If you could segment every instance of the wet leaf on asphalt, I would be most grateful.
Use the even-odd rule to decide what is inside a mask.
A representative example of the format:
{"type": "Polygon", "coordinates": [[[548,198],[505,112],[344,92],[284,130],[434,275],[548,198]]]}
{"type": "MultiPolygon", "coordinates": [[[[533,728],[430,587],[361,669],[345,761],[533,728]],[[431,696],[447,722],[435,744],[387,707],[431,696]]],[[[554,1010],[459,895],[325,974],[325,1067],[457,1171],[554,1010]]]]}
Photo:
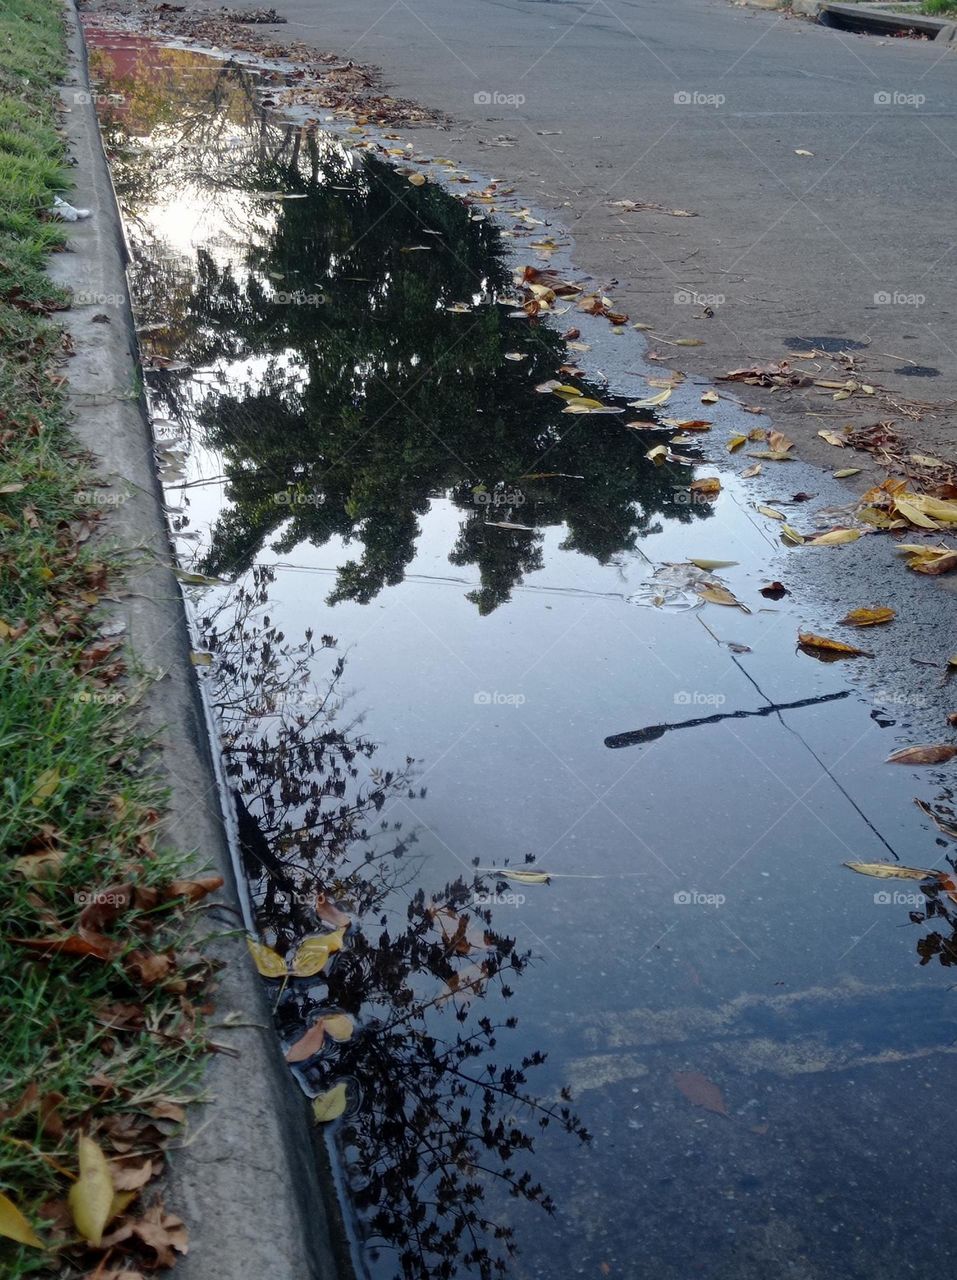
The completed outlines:
{"type": "Polygon", "coordinates": [[[805,540],[803,535],[789,524],[785,522],[781,527],[781,535],[782,541],[789,545],[803,545],[805,540]]]}
{"type": "Polygon", "coordinates": [[[742,478],[752,478],[760,475],[762,471],[762,467],[760,463],[755,463],[741,472],[742,478]]]}
{"type": "Polygon", "coordinates": [[[340,1082],[324,1093],[317,1095],[313,1102],[313,1117],[319,1123],[327,1123],[337,1118],[343,1114],[347,1105],[347,1099],[346,1086],[344,1082],[340,1082]]]}
{"type": "Polygon", "coordinates": [[[834,446],[843,448],[845,445],[845,440],[834,432],[826,430],[819,430],[817,434],[829,444],[834,446]]]}
{"type": "Polygon", "coordinates": [[[419,187],[425,184],[427,180],[424,174],[418,173],[409,174],[408,180],[411,185],[419,187]]]}
{"type": "Polygon", "coordinates": [[[673,393],[673,389],[669,388],[655,395],[642,399],[637,400],[629,403],[629,407],[636,408],[650,408],[659,406],[665,404],[671,397],[673,393]]]}
{"type": "Polygon", "coordinates": [[[706,496],[717,496],[721,490],[721,484],[719,478],[715,477],[703,477],[698,479],[693,480],[689,486],[692,492],[699,493],[706,496]]]}
{"type": "Polygon", "coordinates": [[[782,522],[786,520],[785,515],[770,507],[764,505],[760,505],[756,507],[757,512],[769,518],[782,522]]]}
{"type": "Polygon", "coordinates": [[[668,458],[669,451],[667,445],[657,445],[646,453],[646,458],[657,466],[662,465],[668,458]]]}
{"type": "Polygon", "coordinates": [[[35,1248],[45,1248],[44,1243],[37,1235],[28,1220],[7,1196],[0,1191],[0,1236],[14,1241],[20,1244],[35,1248]]]}
{"type": "Polygon", "coordinates": [[[683,431],[696,431],[705,432],[710,430],[713,424],[710,420],[698,419],[662,418],[661,424],[683,431]]]}
{"type": "Polygon", "coordinates": [[[896,616],[896,611],[889,607],[876,607],[872,608],[860,608],[849,612],[840,622],[844,625],[859,627],[866,627],[884,624],[893,620],[896,616]]]}
{"type": "Polygon", "coordinates": [[[915,804],[935,825],[939,831],[950,839],[957,840],[957,825],[938,814],[925,802],[915,797],[915,804]]]}
{"type": "Polygon", "coordinates": [[[711,404],[716,403],[720,400],[718,395],[714,390],[710,390],[702,394],[701,398],[701,403],[706,404],[711,404]]]}
{"type": "Polygon", "coordinates": [[[857,529],[834,529],[810,539],[805,540],[805,546],[824,546],[841,545],[857,541],[861,536],[861,531],[857,529]]]}
{"type": "Polygon", "coordinates": [[[780,599],[785,595],[789,594],[788,589],[779,581],[776,580],[759,589],[760,594],[766,598],[775,599],[780,599]]]}
{"type": "Polygon", "coordinates": [[[742,434],[737,434],[730,437],[726,445],[728,452],[733,452],[743,446],[747,441],[747,436],[742,434]]]}
{"type": "Polygon", "coordinates": [[[799,632],[798,639],[799,647],[817,657],[816,651],[839,657],[873,656],[856,647],[843,642],[809,632],[799,632]]]}
{"type": "Polygon", "coordinates": [[[832,472],[833,477],[838,478],[846,478],[859,473],[862,468],[851,467],[847,468],[839,469],[832,472]]]}
{"type": "Polygon", "coordinates": [[[696,594],[704,601],[718,605],[740,608],[744,612],[749,613],[750,609],[735,597],[729,589],[719,583],[705,583],[695,586],[696,594]]]}
{"type": "Polygon", "coordinates": [[[102,1150],[91,1138],[81,1134],[79,1138],[79,1177],[70,1189],[68,1201],[73,1221],[79,1235],[91,1245],[99,1246],[113,1206],[114,1190],[109,1164],[102,1150]]]}
{"type": "Polygon", "coordinates": [[[957,756],[957,746],[946,744],[923,744],[904,748],[891,754],[887,757],[885,762],[890,763],[916,765],[926,765],[944,763],[957,756]]]}
{"type": "Polygon", "coordinates": [[[722,560],[698,558],[690,557],[689,562],[704,571],[710,571],[737,565],[740,562],[722,560]]]}
{"type": "Polygon", "coordinates": [[[672,1074],[673,1082],[677,1088],[692,1104],[717,1114],[728,1116],[728,1109],[721,1089],[712,1081],[701,1073],[696,1071],[677,1071],[672,1074]]]}

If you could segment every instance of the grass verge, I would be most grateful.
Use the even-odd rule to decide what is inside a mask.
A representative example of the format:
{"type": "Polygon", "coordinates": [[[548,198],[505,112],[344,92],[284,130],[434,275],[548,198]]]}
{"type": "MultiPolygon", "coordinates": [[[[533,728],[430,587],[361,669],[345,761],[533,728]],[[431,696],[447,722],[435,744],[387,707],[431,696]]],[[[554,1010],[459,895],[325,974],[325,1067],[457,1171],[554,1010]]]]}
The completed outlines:
{"type": "Polygon", "coordinates": [[[182,1106],[196,1086],[205,1045],[192,999],[208,977],[201,954],[190,949],[189,908],[218,882],[186,879],[182,857],[156,847],[158,791],[143,763],[146,745],[136,730],[135,693],[116,637],[105,636],[101,600],[118,570],[91,535],[99,517],[89,497],[97,482],[67,427],[64,336],[49,314],[67,303],[43,272],[46,255],[62,245],[63,227],[44,215],[56,193],[69,191],[56,89],[66,61],[60,0],[5,0],[0,10],[0,756],[2,760],[0,918],[0,1273],[9,1280],[37,1274],[114,1276],[170,1264],[185,1243],[185,1228],[154,1197],[149,1184],[163,1167],[163,1145],[182,1119],[182,1106]]]}

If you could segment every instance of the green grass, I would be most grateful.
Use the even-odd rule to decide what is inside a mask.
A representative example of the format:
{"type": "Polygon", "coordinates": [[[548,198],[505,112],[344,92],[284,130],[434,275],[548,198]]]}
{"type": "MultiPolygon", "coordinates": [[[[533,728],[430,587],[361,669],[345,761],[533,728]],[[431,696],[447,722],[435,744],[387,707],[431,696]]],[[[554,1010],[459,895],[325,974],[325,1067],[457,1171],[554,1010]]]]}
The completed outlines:
{"type": "Polygon", "coordinates": [[[44,274],[45,257],[63,243],[63,227],[43,217],[55,194],[70,190],[57,112],[56,84],[66,66],[60,0],[4,0],[0,12],[0,762],[0,1010],[0,1190],[25,1213],[51,1249],[45,1252],[0,1240],[0,1273],[9,1280],[33,1274],[80,1275],[96,1270],[96,1253],[80,1249],[61,1208],[75,1170],[78,1133],[90,1134],[111,1154],[110,1125],[143,1122],[158,1099],[178,1101],[197,1084],[202,1038],[193,1027],[189,999],[203,967],[148,986],[128,960],[135,947],[154,953],[184,946],[189,922],[177,905],[150,891],[182,873],[182,857],[154,847],[158,790],[142,765],[146,744],[137,736],[134,683],[116,680],[119,655],[97,640],[101,600],[116,573],[96,538],[83,542],[76,535],[91,513],[78,496],[97,483],[67,426],[63,338],[50,314],[67,301],[44,274]],[[118,948],[108,960],[30,951],[17,941],[75,933],[85,894],[125,881],[142,890],[137,905],[99,927],[118,948]],[[141,1008],[144,1025],[118,1030],[103,1026],[103,1009],[118,1004],[141,1008]],[[55,851],[48,864],[27,878],[19,859],[45,849],[55,851]],[[43,1099],[55,1117],[43,1123],[43,1099]],[[26,1092],[29,1104],[9,1115],[26,1092]]]}
{"type": "Polygon", "coordinates": [[[922,9],[923,13],[930,16],[948,16],[957,14],[957,0],[925,0],[922,9]]]}

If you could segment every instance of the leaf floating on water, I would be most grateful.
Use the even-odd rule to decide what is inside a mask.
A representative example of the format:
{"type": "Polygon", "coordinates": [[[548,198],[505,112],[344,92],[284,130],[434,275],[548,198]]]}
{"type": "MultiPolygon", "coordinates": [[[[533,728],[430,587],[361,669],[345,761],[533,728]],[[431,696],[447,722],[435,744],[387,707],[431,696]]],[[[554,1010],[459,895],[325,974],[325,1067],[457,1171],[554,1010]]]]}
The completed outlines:
{"type": "Polygon", "coordinates": [[[82,1133],[79,1138],[79,1177],[70,1189],[68,1201],[74,1224],[80,1236],[90,1244],[96,1247],[100,1245],[105,1227],[110,1219],[114,1195],[114,1187],[108,1161],[97,1143],[82,1133]]]}
{"type": "Polygon", "coordinates": [[[893,608],[885,607],[877,607],[875,608],[862,608],[850,611],[840,622],[844,625],[859,627],[865,627],[884,624],[893,620],[896,616],[896,612],[893,608]]]}
{"type": "Polygon", "coordinates": [[[931,870],[907,867],[891,863],[844,862],[844,866],[858,873],[878,878],[895,878],[916,880],[937,879],[938,872],[931,870]]]}
{"type": "Polygon", "coordinates": [[[14,1241],[20,1244],[35,1248],[45,1248],[44,1243],[37,1235],[28,1220],[6,1195],[0,1192],[0,1236],[14,1241]]]}
{"type": "Polygon", "coordinates": [[[713,425],[710,420],[697,419],[661,418],[662,424],[679,430],[688,431],[698,431],[702,432],[709,431],[713,425]]]}
{"type": "Polygon", "coordinates": [[[705,584],[695,587],[696,594],[706,602],[724,606],[737,607],[746,613],[750,613],[750,609],[736,598],[726,587],[717,583],[705,584]]]}
{"type": "Polygon", "coordinates": [[[728,1109],[722,1091],[716,1084],[698,1071],[678,1071],[673,1073],[672,1080],[676,1087],[692,1104],[717,1114],[728,1116],[728,1109]]]}
{"type": "Polygon", "coordinates": [[[915,765],[926,765],[944,763],[957,756],[957,746],[946,744],[924,744],[904,748],[891,754],[887,757],[885,762],[889,763],[915,765]]]}
{"type": "Polygon", "coordinates": [[[805,540],[802,534],[786,522],[781,527],[781,535],[782,541],[789,545],[803,545],[805,540]]]}
{"type": "Polygon", "coordinates": [[[313,1116],[317,1123],[327,1123],[337,1118],[343,1114],[347,1105],[346,1084],[341,1082],[329,1090],[317,1096],[313,1102],[313,1116]]]}
{"type": "Polygon", "coordinates": [[[535,531],[534,527],[516,523],[503,521],[485,521],[483,527],[490,528],[497,528],[514,531],[518,531],[534,533],[535,531]]]}
{"type": "Polygon", "coordinates": [[[861,531],[857,529],[833,529],[814,538],[806,540],[805,545],[810,546],[819,546],[842,545],[858,540],[861,536],[861,531]]]}
{"type": "Polygon", "coordinates": [[[354,1030],[354,1023],[348,1015],[340,1013],[322,1015],[286,1053],[285,1060],[290,1064],[305,1061],[314,1056],[321,1050],[326,1036],[338,1042],[344,1042],[352,1037],[354,1030]]]}
{"type": "Polygon", "coordinates": [[[223,586],[230,585],[225,579],[196,572],[187,571],[180,569],[174,569],[175,576],[182,582],[189,585],[212,585],[223,586]]]}
{"type": "Polygon", "coordinates": [[[756,507],[757,512],[769,518],[782,522],[786,520],[785,515],[774,509],[764,505],[760,505],[756,507]]]}
{"type": "Polygon", "coordinates": [[[872,655],[852,645],[808,632],[799,632],[798,639],[799,646],[806,650],[819,650],[825,653],[843,657],[872,656],[872,655]]]}
{"type": "Polygon", "coordinates": [[[673,393],[673,389],[669,388],[653,396],[637,400],[633,402],[629,402],[629,407],[636,408],[653,408],[665,404],[671,397],[673,393]]]}
{"type": "Polygon", "coordinates": [[[349,1015],[341,1013],[323,1015],[323,1020],[326,1033],[329,1037],[338,1042],[344,1042],[352,1038],[354,1031],[354,1022],[349,1015]]]}
{"type": "Polygon", "coordinates": [[[269,978],[280,978],[288,975],[285,961],[275,950],[256,940],[247,936],[247,945],[257,969],[261,976],[269,978]]]}
{"type": "Polygon", "coordinates": [[[669,452],[668,447],[662,444],[654,447],[645,454],[646,458],[651,461],[657,466],[661,465],[667,460],[669,452]]]}
{"type": "Polygon", "coordinates": [[[420,187],[425,184],[427,180],[424,174],[418,173],[414,173],[408,176],[408,181],[412,186],[420,187]]]}
{"type": "Polygon", "coordinates": [[[704,477],[702,478],[693,480],[689,486],[692,492],[696,492],[709,496],[716,496],[721,490],[721,484],[719,478],[715,477],[704,477]]]}
{"type": "Polygon", "coordinates": [[[518,870],[497,870],[493,873],[506,879],[526,884],[541,884],[550,882],[550,875],[546,872],[518,870]]]}
{"type": "Polygon", "coordinates": [[[328,939],[337,937],[337,935],[330,934],[307,938],[302,941],[297,949],[290,968],[291,975],[298,978],[313,977],[322,971],[329,959],[333,949],[328,944],[328,939]]]}
{"type": "Polygon", "coordinates": [[[710,571],[735,566],[740,562],[698,558],[689,558],[689,562],[704,571],[710,571]]]}
{"type": "Polygon", "coordinates": [[[212,653],[201,651],[190,651],[190,660],[193,665],[199,667],[210,666],[213,661],[213,657],[212,653]]]}
{"type": "MultiPolygon", "coordinates": [[[[935,825],[940,832],[951,839],[957,841],[957,827],[938,814],[925,802],[915,797],[915,804],[935,825]]],[[[952,718],[948,717],[948,722],[952,718]]]]}
{"type": "Polygon", "coordinates": [[[504,358],[509,361],[518,362],[522,361],[528,358],[528,353],[522,352],[504,352],[504,358]]]}

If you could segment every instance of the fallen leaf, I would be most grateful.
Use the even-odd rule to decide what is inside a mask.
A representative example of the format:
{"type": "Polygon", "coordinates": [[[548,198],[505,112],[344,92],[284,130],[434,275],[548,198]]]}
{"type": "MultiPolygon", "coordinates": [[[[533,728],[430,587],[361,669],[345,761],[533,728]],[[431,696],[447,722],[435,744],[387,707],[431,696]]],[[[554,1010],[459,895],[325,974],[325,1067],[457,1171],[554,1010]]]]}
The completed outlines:
{"type": "Polygon", "coordinates": [[[418,173],[414,173],[408,176],[409,183],[414,186],[419,187],[425,184],[427,180],[424,174],[418,173]]]}
{"type": "Polygon", "coordinates": [[[832,473],[833,477],[838,478],[846,478],[859,473],[861,468],[850,467],[836,470],[832,473]]]}
{"type": "Polygon", "coordinates": [[[732,452],[743,446],[747,440],[747,436],[741,434],[730,436],[727,445],[727,451],[732,452]]]}
{"type": "Polygon", "coordinates": [[[845,440],[833,432],[825,430],[819,430],[817,434],[828,443],[834,446],[843,448],[845,445],[845,440]]]}
{"type": "Polygon", "coordinates": [[[782,522],[786,520],[785,515],[774,509],[764,505],[760,505],[756,507],[757,512],[769,518],[782,522]]]}
{"type": "Polygon", "coordinates": [[[298,978],[312,977],[320,973],[328,961],[333,950],[327,943],[327,938],[332,938],[336,935],[321,935],[304,939],[297,949],[290,968],[291,975],[298,978]]]}
{"type": "Polygon", "coordinates": [[[803,149],[795,149],[795,154],[799,156],[807,157],[811,157],[815,154],[809,150],[803,149]]]}
{"type": "Polygon", "coordinates": [[[669,388],[653,396],[637,400],[633,402],[629,402],[629,407],[638,408],[650,408],[659,406],[665,404],[671,397],[674,390],[669,388]]]}
{"type": "Polygon", "coordinates": [[[677,1071],[672,1074],[673,1082],[680,1092],[693,1104],[720,1115],[728,1116],[728,1109],[722,1092],[716,1084],[701,1073],[694,1071],[677,1071]]]}
{"type": "Polygon", "coordinates": [[[762,468],[760,463],[755,463],[741,472],[742,478],[752,478],[761,474],[762,468]]]}
{"type": "Polygon", "coordinates": [[[500,871],[496,869],[494,873],[506,879],[527,884],[534,884],[549,883],[550,877],[548,873],[536,871],[516,870],[502,870],[500,871]]]}
{"type": "Polygon", "coordinates": [[[705,477],[693,480],[689,486],[691,491],[711,496],[717,495],[721,490],[721,484],[719,478],[715,477],[705,477]]]}
{"type": "Polygon", "coordinates": [[[766,598],[775,599],[779,599],[789,593],[787,588],[779,581],[774,581],[759,589],[760,594],[766,598]]]}
{"type": "Polygon", "coordinates": [[[861,536],[861,531],[857,529],[834,529],[805,541],[806,546],[819,546],[842,545],[858,540],[861,536]]]}
{"type": "Polygon", "coordinates": [[[835,640],[808,632],[799,632],[798,643],[803,649],[820,650],[842,656],[872,656],[864,651],[840,641],[835,640]]]}
{"type": "Polygon", "coordinates": [[[704,571],[710,571],[737,565],[740,562],[695,558],[689,558],[689,562],[704,571]]]}
{"type": "Polygon", "coordinates": [[[668,447],[662,444],[654,447],[645,454],[646,458],[651,461],[657,466],[661,465],[667,460],[669,452],[668,447]]]}
{"type": "Polygon", "coordinates": [[[702,404],[710,404],[717,403],[719,399],[718,394],[711,389],[703,394],[700,399],[702,404]]]}
{"type": "Polygon", "coordinates": [[[287,969],[285,961],[276,951],[254,939],[247,936],[247,945],[259,973],[263,976],[269,978],[280,978],[287,976],[287,969]]]}
{"type": "Polygon", "coordinates": [[[0,1236],[30,1247],[44,1249],[44,1243],[37,1235],[27,1219],[6,1195],[0,1192],[0,1236]]]}
{"type": "Polygon", "coordinates": [[[302,1062],[314,1056],[321,1050],[325,1037],[325,1019],[321,1016],[287,1051],[285,1055],[285,1061],[290,1064],[302,1062]]]}
{"type": "Polygon", "coordinates": [[[319,1123],[327,1123],[337,1118],[343,1114],[347,1105],[347,1099],[346,1086],[344,1082],[340,1082],[328,1091],[316,1096],[313,1102],[313,1117],[319,1123]]]}
{"type": "Polygon", "coordinates": [[[347,928],[351,922],[351,918],[337,907],[323,892],[318,892],[316,897],[315,910],[320,919],[336,928],[340,927],[347,928]]]}
{"type": "Polygon", "coordinates": [[[43,771],[39,776],[30,795],[30,803],[36,805],[40,804],[46,799],[50,798],[58,789],[61,777],[59,769],[52,768],[43,771]]]}
{"type": "Polygon", "coordinates": [[[695,587],[696,594],[704,601],[724,606],[737,607],[747,613],[751,611],[731,593],[727,588],[720,584],[714,583],[710,584],[704,584],[695,587]]]}
{"type": "Polygon", "coordinates": [[[946,744],[927,744],[908,747],[895,752],[886,758],[887,763],[918,765],[927,765],[947,762],[957,755],[957,746],[946,744]]]}
{"type": "Polygon", "coordinates": [[[704,345],[704,340],[697,338],[684,338],[675,340],[673,345],[684,347],[695,347],[704,345]]]}
{"type": "Polygon", "coordinates": [[[70,1189],[68,1201],[74,1224],[81,1237],[95,1247],[99,1246],[112,1209],[114,1193],[114,1187],[107,1159],[97,1143],[82,1133],[79,1137],[79,1177],[70,1189]]]}
{"type": "Polygon", "coordinates": [[[350,1040],[354,1032],[354,1022],[349,1015],[342,1013],[324,1014],[325,1033],[338,1042],[350,1040]]]}
{"type": "Polygon", "coordinates": [[[857,873],[878,878],[894,878],[920,880],[936,878],[939,873],[932,870],[913,868],[891,863],[846,862],[842,864],[857,873]]]}
{"type": "Polygon", "coordinates": [[[865,627],[884,624],[893,620],[896,615],[896,611],[888,607],[878,607],[874,608],[861,608],[851,611],[841,620],[841,624],[857,627],[865,627]]]}

